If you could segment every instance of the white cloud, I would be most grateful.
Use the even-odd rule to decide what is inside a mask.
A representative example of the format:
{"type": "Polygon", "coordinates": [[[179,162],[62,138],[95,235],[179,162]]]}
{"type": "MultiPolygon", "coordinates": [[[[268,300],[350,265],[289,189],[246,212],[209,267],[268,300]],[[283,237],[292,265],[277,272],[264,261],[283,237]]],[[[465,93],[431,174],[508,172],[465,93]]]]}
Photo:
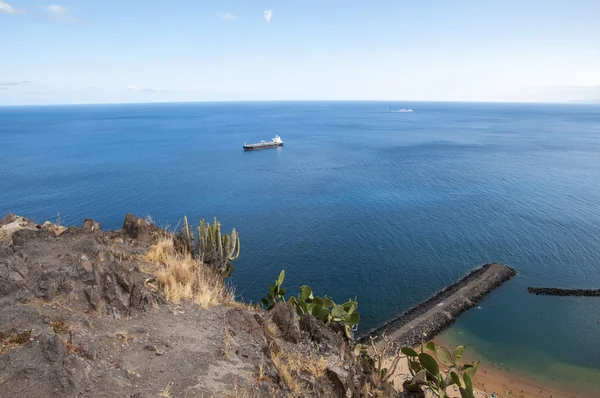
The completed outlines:
{"type": "Polygon", "coordinates": [[[128,84],[127,89],[132,92],[154,93],[164,93],[175,92],[172,90],[168,90],[152,88],[146,88],[138,86],[133,85],[129,85],[128,84]]]}
{"type": "Polygon", "coordinates": [[[2,12],[10,14],[16,14],[17,12],[18,11],[9,4],[2,0],[0,0],[0,12],[2,12]]]}
{"type": "Polygon", "coordinates": [[[236,15],[230,12],[226,12],[224,13],[220,13],[216,15],[221,19],[225,20],[229,20],[231,21],[236,19],[237,17],[236,15]]]}
{"type": "Polygon", "coordinates": [[[77,22],[77,18],[74,17],[70,12],[68,8],[60,5],[53,4],[48,6],[44,7],[44,10],[50,14],[54,19],[66,22],[77,22]]]}
{"type": "Polygon", "coordinates": [[[32,82],[30,81],[24,80],[22,81],[0,81],[0,86],[18,86],[32,84],[32,82]]]}
{"type": "Polygon", "coordinates": [[[273,12],[273,11],[269,9],[264,11],[264,18],[266,22],[270,22],[272,18],[273,12]]]}
{"type": "Polygon", "coordinates": [[[141,87],[130,85],[128,87],[127,85],[127,89],[131,91],[136,92],[137,92],[145,90],[141,87]]]}

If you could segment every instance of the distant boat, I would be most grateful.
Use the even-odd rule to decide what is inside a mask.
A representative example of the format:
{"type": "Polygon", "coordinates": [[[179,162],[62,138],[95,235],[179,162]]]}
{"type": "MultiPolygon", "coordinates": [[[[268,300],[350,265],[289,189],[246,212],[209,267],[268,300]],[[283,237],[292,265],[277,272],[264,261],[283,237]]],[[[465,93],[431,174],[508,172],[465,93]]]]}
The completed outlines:
{"type": "Polygon", "coordinates": [[[269,142],[263,140],[258,143],[252,144],[248,144],[244,143],[243,147],[244,151],[258,150],[283,146],[285,144],[277,134],[273,139],[269,142]]]}
{"type": "Polygon", "coordinates": [[[407,109],[403,108],[401,109],[397,112],[404,113],[411,113],[414,111],[411,109],[407,109]]]}

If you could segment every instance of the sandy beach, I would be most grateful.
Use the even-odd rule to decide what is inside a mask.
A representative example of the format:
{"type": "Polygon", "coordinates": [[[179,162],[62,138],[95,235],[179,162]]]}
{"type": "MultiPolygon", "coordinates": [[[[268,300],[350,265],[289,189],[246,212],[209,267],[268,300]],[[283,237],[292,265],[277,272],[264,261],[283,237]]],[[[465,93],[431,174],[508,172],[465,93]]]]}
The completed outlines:
{"type": "MultiPolygon", "coordinates": [[[[527,377],[505,369],[499,369],[494,364],[481,363],[474,379],[474,385],[477,391],[476,398],[489,398],[493,397],[502,398],[587,398],[600,397],[600,392],[596,393],[581,391],[575,391],[566,387],[550,384],[546,381],[542,381],[527,377]]],[[[393,378],[394,385],[398,390],[402,390],[402,384],[410,375],[407,359],[403,358],[400,362],[393,378]]],[[[456,385],[448,389],[449,396],[453,398],[460,398],[461,396],[456,385]]],[[[440,339],[435,339],[436,343],[448,346],[440,339]]]]}

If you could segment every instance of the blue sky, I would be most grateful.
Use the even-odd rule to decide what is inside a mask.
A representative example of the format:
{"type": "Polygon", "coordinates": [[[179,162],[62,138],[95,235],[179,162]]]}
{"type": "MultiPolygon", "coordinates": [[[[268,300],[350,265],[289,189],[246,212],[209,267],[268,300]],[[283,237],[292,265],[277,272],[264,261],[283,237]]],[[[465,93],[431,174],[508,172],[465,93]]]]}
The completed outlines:
{"type": "Polygon", "coordinates": [[[0,0],[0,105],[30,104],[241,100],[425,100],[448,101],[572,101],[600,99],[600,0],[447,1],[359,0],[336,1],[170,0],[103,0],[0,0]]]}

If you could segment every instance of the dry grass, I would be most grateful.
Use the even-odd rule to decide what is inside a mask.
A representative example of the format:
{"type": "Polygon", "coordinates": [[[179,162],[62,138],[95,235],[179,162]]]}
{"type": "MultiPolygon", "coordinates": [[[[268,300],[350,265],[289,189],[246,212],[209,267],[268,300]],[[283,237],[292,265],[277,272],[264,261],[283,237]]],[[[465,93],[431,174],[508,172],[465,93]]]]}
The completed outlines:
{"type": "Polygon", "coordinates": [[[63,333],[71,331],[71,327],[62,320],[57,320],[59,321],[50,322],[51,326],[52,326],[55,333],[63,333]]]}
{"type": "Polygon", "coordinates": [[[256,378],[257,385],[261,381],[269,379],[265,376],[264,371],[264,356],[263,356],[259,365],[259,372],[256,378]]]}
{"type": "Polygon", "coordinates": [[[146,256],[146,259],[151,262],[159,264],[161,263],[165,264],[169,258],[175,256],[175,251],[173,242],[173,238],[161,237],[155,244],[151,246],[146,256]]]}
{"type": "Polygon", "coordinates": [[[231,355],[233,351],[232,342],[232,337],[228,329],[224,329],[223,339],[222,346],[222,354],[223,354],[225,358],[230,358],[231,355]]]}
{"type": "Polygon", "coordinates": [[[304,374],[308,374],[318,379],[325,376],[327,367],[327,361],[323,356],[303,355],[299,352],[293,353],[282,352],[272,354],[271,360],[277,369],[285,387],[294,393],[300,393],[303,386],[298,376],[304,374]]]}
{"type": "Polygon", "coordinates": [[[134,337],[123,332],[117,332],[116,334],[115,332],[115,337],[125,345],[129,345],[132,340],[133,342],[134,338],[134,337]]]}
{"type": "Polygon", "coordinates": [[[22,346],[30,341],[31,330],[25,330],[25,331],[18,333],[8,335],[0,332],[0,355],[6,352],[17,348],[22,346]]]}
{"type": "Polygon", "coordinates": [[[155,274],[155,278],[168,301],[176,303],[183,299],[190,299],[202,308],[206,308],[217,305],[231,305],[235,302],[234,295],[226,286],[221,276],[211,269],[195,260],[188,254],[182,254],[177,252],[172,238],[162,237],[150,249],[146,256],[147,260],[160,265],[155,274]]]}
{"type": "Polygon", "coordinates": [[[271,320],[269,318],[266,322],[266,326],[265,331],[267,335],[268,336],[272,339],[276,339],[276,338],[280,337],[281,333],[279,329],[275,323],[271,320]]]}
{"type": "Polygon", "coordinates": [[[288,389],[294,393],[299,393],[301,386],[298,382],[292,375],[287,362],[285,356],[279,354],[275,354],[270,358],[277,369],[283,383],[288,389]]]}
{"type": "Polygon", "coordinates": [[[85,358],[86,354],[85,350],[81,344],[77,345],[73,343],[73,335],[71,331],[69,331],[69,337],[68,341],[65,341],[65,340],[61,338],[62,341],[64,345],[68,352],[85,358]]]}
{"type": "Polygon", "coordinates": [[[173,382],[169,382],[165,388],[159,393],[159,397],[171,398],[171,391],[170,391],[173,384],[173,382]]]}

